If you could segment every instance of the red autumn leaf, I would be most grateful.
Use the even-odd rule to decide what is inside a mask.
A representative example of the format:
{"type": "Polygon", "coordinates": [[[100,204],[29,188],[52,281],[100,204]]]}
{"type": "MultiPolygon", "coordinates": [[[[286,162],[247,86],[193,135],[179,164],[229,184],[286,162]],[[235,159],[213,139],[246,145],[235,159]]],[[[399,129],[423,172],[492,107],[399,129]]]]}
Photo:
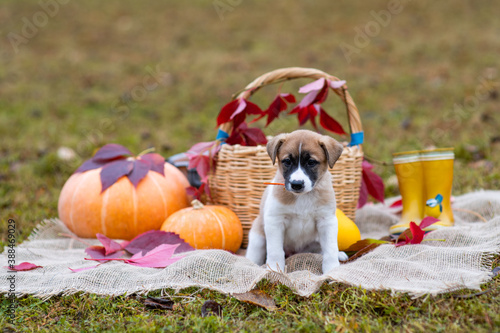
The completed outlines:
{"type": "Polygon", "coordinates": [[[179,256],[172,259],[172,256],[180,244],[163,244],[156,247],[152,250],[143,255],[142,252],[138,252],[128,260],[126,262],[130,264],[135,266],[157,268],[163,268],[183,258],[185,256],[179,256]]]}
{"type": "Polygon", "coordinates": [[[245,121],[247,115],[260,115],[264,112],[255,104],[245,99],[236,99],[223,106],[217,118],[217,126],[230,121],[233,121],[233,127],[237,127],[245,121]]]}
{"type": "Polygon", "coordinates": [[[414,222],[410,222],[410,227],[400,234],[397,240],[396,246],[398,247],[403,245],[410,244],[420,244],[423,240],[424,236],[426,232],[423,229],[433,224],[439,220],[433,217],[425,217],[419,225],[414,222]]]}
{"type": "Polygon", "coordinates": [[[122,177],[129,175],[134,167],[133,161],[123,160],[125,159],[121,159],[109,163],[102,167],[100,174],[100,178],[102,187],[101,193],[111,186],[122,177]]]}
{"type": "Polygon", "coordinates": [[[118,158],[122,158],[132,156],[132,153],[126,148],[118,144],[107,144],[98,150],[92,159],[96,162],[108,162],[114,160],[118,158]]]}
{"type": "Polygon", "coordinates": [[[240,99],[236,99],[232,101],[223,106],[219,113],[217,117],[217,126],[219,126],[230,121],[233,114],[236,110],[240,104],[240,99]]]}
{"type": "Polygon", "coordinates": [[[258,128],[248,128],[242,133],[248,146],[256,146],[260,144],[264,145],[265,144],[267,143],[267,140],[263,132],[258,128]]]}
{"type": "Polygon", "coordinates": [[[346,133],[341,125],[334,119],[327,114],[324,110],[324,109],[319,106],[320,114],[320,123],[322,127],[334,133],[340,134],[341,135],[346,134],[346,133]]]}
{"type": "Polygon", "coordinates": [[[424,237],[425,233],[415,222],[410,222],[410,229],[413,237],[412,238],[410,242],[412,244],[420,244],[422,241],[424,237]]]}
{"type": "Polygon", "coordinates": [[[138,158],[141,160],[146,161],[150,163],[150,170],[159,173],[164,176],[165,164],[165,160],[161,155],[154,153],[150,153],[142,155],[138,158]]]}
{"type": "Polygon", "coordinates": [[[358,202],[357,209],[359,209],[361,208],[367,203],[368,199],[368,191],[365,183],[362,179],[360,189],[358,202]]]}
{"type": "Polygon", "coordinates": [[[195,144],[188,150],[187,155],[196,155],[203,154],[207,152],[212,155],[212,156],[216,154],[220,148],[220,144],[216,141],[211,141],[207,142],[200,142],[195,144]]]}
{"type": "Polygon", "coordinates": [[[404,231],[399,236],[396,241],[396,247],[398,247],[409,244],[419,244],[422,240],[425,233],[415,222],[410,222],[410,227],[404,231]]]}
{"type": "Polygon", "coordinates": [[[326,113],[319,105],[327,99],[329,87],[333,89],[337,89],[341,87],[345,84],[345,81],[332,81],[324,78],[320,78],[300,88],[298,93],[305,93],[307,94],[301,101],[289,114],[297,114],[300,126],[304,125],[309,119],[316,130],[317,128],[315,117],[319,114],[320,116],[320,125],[327,130],[340,134],[345,134],[344,130],[340,124],[326,113]]]}
{"type": "Polygon", "coordinates": [[[193,198],[201,201],[201,196],[202,198],[203,193],[210,194],[205,189],[209,187],[205,185],[207,184],[206,183],[202,183],[199,188],[192,186],[186,188],[186,191],[188,195],[193,197],[193,198]]]}
{"type": "Polygon", "coordinates": [[[12,266],[7,266],[4,268],[8,268],[13,271],[25,271],[32,270],[37,268],[41,268],[44,266],[39,266],[32,263],[26,262],[25,262],[20,263],[20,264],[12,266]]]}
{"type": "Polygon", "coordinates": [[[194,248],[187,243],[178,235],[172,232],[168,232],[157,230],[151,230],[135,237],[130,242],[125,248],[125,250],[132,254],[142,253],[146,253],[160,245],[165,244],[177,244],[180,246],[175,250],[175,254],[194,250],[194,248]]]}
{"type": "Polygon", "coordinates": [[[256,146],[260,144],[266,144],[267,140],[263,132],[258,128],[249,128],[246,123],[242,123],[238,128],[234,128],[230,136],[226,139],[226,143],[232,145],[239,144],[243,146],[256,146]]]}
{"type": "Polygon", "coordinates": [[[97,232],[96,237],[99,240],[103,246],[105,250],[105,255],[107,256],[116,252],[123,249],[122,245],[119,243],[113,240],[102,234],[98,233],[97,232]]]}
{"type": "Polygon", "coordinates": [[[430,216],[428,216],[424,218],[419,225],[421,229],[424,229],[437,222],[441,220],[438,219],[430,216]]]}
{"type": "Polygon", "coordinates": [[[190,148],[186,154],[189,158],[189,162],[188,169],[195,169],[200,177],[202,182],[207,182],[208,175],[210,171],[215,165],[214,156],[217,154],[221,147],[221,143],[218,141],[213,141],[209,142],[201,142],[194,145],[190,148]]]}
{"type": "Polygon", "coordinates": [[[290,103],[295,103],[295,99],[294,95],[287,93],[282,93],[277,95],[268,108],[263,113],[261,116],[252,121],[252,123],[268,115],[267,121],[265,126],[267,127],[274,119],[278,118],[280,113],[284,111],[288,108],[287,102],[290,103]]]}
{"type": "Polygon", "coordinates": [[[173,258],[171,257],[179,246],[179,244],[163,244],[156,247],[143,255],[142,252],[139,252],[130,258],[104,258],[100,259],[96,258],[84,258],[87,260],[102,261],[106,262],[111,261],[119,261],[136,266],[144,267],[157,268],[164,268],[169,265],[183,258],[185,256],[180,256],[173,258]]]}
{"type": "Polygon", "coordinates": [[[75,171],[75,173],[84,172],[86,171],[95,169],[100,168],[107,163],[105,162],[97,162],[91,159],[90,159],[86,161],[75,171]]]}
{"type": "Polygon", "coordinates": [[[289,103],[295,103],[296,101],[296,99],[294,95],[289,93],[282,93],[279,95],[289,103]]]}
{"type": "MultiPolygon", "coordinates": [[[[372,171],[373,167],[370,163],[363,159],[362,166],[362,183],[365,183],[360,187],[366,186],[367,193],[375,199],[383,203],[384,201],[384,185],[381,177],[372,171]]],[[[361,191],[360,196],[361,198],[361,191]]],[[[358,206],[359,208],[359,203],[358,206]]]]}
{"type": "Polygon", "coordinates": [[[189,157],[189,163],[188,168],[191,169],[196,169],[197,172],[202,182],[206,182],[208,178],[208,175],[210,171],[211,160],[209,156],[203,155],[194,155],[189,157]]]}
{"type": "Polygon", "coordinates": [[[150,153],[134,158],[130,156],[131,154],[129,150],[122,146],[117,144],[107,144],[100,149],[93,157],[82,164],[75,172],[76,173],[95,169],[102,168],[100,174],[102,188],[101,192],[103,192],[123,176],[127,176],[133,185],[137,187],[139,183],[147,174],[151,170],[159,173],[164,176],[164,166],[165,160],[160,154],[150,153]]]}
{"type": "Polygon", "coordinates": [[[139,159],[133,161],[133,166],[132,170],[127,176],[130,181],[136,189],[141,180],[147,175],[150,170],[151,165],[150,162],[143,160],[139,160],[139,159]]]}
{"type": "Polygon", "coordinates": [[[110,254],[106,254],[106,250],[103,246],[93,245],[95,246],[90,246],[85,249],[85,252],[93,259],[105,259],[116,258],[120,258],[125,254],[125,250],[120,250],[112,253],[110,254]]]}
{"type": "Polygon", "coordinates": [[[304,125],[307,121],[307,120],[311,120],[311,122],[316,130],[317,128],[315,118],[318,115],[319,111],[319,107],[313,104],[303,107],[296,107],[289,113],[292,114],[297,113],[298,115],[299,124],[300,126],[304,125]]]}
{"type": "Polygon", "coordinates": [[[402,199],[398,200],[397,200],[390,205],[390,209],[391,208],[401,207],[402,205],[402,199]]]}
{"type": "Polygon", "coordinates": [[[300,107],[305,107],[314,104],[318,104],[322,103],[326,100],[328,93],[329,81],[324,78],[321,78],[304,86],[299,89],[299,93],[307,93],[299,104],[300,107]]]}

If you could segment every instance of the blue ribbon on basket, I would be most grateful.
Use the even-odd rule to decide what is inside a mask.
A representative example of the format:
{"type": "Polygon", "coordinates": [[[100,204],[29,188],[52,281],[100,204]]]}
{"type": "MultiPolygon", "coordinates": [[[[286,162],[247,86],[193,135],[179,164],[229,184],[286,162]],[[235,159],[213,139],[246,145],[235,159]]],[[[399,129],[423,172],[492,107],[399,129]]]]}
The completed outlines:
{"type": "Polygon", "coordinates": [[[223,143],[225,143],[225,141],[229,136],[230,135],[226,132],[220,129],[218,129],[218,134],[217,132],[216,140],[218,140],[222,142],[223,143]]]}
{"type": "Polygon", "coordinates": [[[349,144],[349,146],[353,146],[362,144],[364,141],[364,133],[362,130],[361,132],[353,133],[351,133],[351,141],[349,144]]]}

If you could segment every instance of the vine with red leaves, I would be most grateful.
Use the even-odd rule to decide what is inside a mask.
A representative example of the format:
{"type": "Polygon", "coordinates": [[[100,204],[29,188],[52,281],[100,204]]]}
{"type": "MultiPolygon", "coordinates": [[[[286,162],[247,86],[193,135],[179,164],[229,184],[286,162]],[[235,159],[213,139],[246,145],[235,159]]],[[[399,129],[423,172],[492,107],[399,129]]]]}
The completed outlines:
{"type": "MultiPolygon", "coordinates": [[[[257,105],[244,98],[237,98],[223,106],[217,118],[217,126],[227,123],[232,122],[232,128],[231,133],[223,133],[227,136],[210,142],[202,142],[196,144],[188,150],[189,164],[189,169],[196,169],[201,179],[202,186],[197,189],[193,187],[188,188],[188,193],[198,199],[204,194],[210,195],[208,183],[208,173],[215,171],[215,157],[223,142],[232,145],[239,144],[243,146],[252,146],[263,145],[267,143],[265,135],[259,127],[249,127],[247,117],[256,116],[250,123],[251,124],[267,116],[266,127],[288,109],[289,104],[296,103],[295,95],[288,93],[279,93],[264,111],[257,105]]],[[[299,93],[306,94],[302,99],[288,114],[296,114],[300,127],[309,121],[316,130],[318,130],[317,121],[319,115],[319,125],[326,130],[341,135],[347,134],[341,124],[329,115],[322,106],[328,96],[329,89],[345,92],[345,80],[333,81],[323,77],[299,88],[299,93]]],[[[358,208],[363,206],[367,202],[368,194],[378,201],[384,202],[384,186],[381,178],[372,171],[373,166],[363,160],[363,175],[358,208]]]]}

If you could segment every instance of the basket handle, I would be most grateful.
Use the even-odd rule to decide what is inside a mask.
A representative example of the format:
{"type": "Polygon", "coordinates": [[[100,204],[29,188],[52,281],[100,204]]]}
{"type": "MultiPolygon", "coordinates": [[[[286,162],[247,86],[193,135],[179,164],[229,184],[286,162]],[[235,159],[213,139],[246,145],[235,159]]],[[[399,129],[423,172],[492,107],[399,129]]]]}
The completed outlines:
{"type": "MultiPolygon", "coordinates": [[[[307,78],[316,79],[325,78],[334,81],[341,81],[338,78],[329,74],[314,68],[289,67],[271,71],[260,76],[246,86],[242,92],[237,95],[234,99],[239,98],[248,98],[260,88],[265,85],[281,81],[290,80],[300,78],[307,78]]],[[[352,134],[363,132],[362,125],[359,112],[354,102],[345,85],[344,85],[343,89],[333,89],[335,93],[339,96],[346,105],[350,130],[352,134]]],[[[228,133],[232,131],[232,122],[228,122],[220,125],[220,129],[228,133]]]]}

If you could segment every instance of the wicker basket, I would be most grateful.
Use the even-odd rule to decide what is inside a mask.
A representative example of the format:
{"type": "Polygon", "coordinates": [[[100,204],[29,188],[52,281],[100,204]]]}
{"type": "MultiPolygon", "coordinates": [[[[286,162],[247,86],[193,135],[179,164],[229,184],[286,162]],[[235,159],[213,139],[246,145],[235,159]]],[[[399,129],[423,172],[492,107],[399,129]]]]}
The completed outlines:
{"type": "MultiPolygon", "coordinates": [[[[263,183],[271,181],[274,177],[277,165],[273,165],[267,153],[265,146],[252,147],[236,145],[232,146],[227,144],[222,146],[217,158],[217,167],[215,173],[209,176],[209,181],[213,204],[223,205],[234,211],[240,219],[243,226],[244,234],[242,247],[246,248],[248,241],[248,233],[254,220],[259,213],[259,208],[262,195],[266,187],[263,183]]],[[[337,207],[354,220],[361,182],[363,153],[361,145],[349,147],[345,144],[344,151],[331,171],[333,185],[336,195],[337,207]]],[[[292,67],[280,69],[262,75],[249,84],[236,98],[247,98],[262,86],[271,83],[298,78],[305,78],[318,79],[324,77],[336,82],[340,79],[316,69],[292,67]]],[[[358,133],[363,131],[358,111],[348,91],[344,89],[335,91],[346,105],[351,133],[358,133]]],[[[231,131],[232,123],[222,124],[221,129],[227,132],[231,131]]]]}

